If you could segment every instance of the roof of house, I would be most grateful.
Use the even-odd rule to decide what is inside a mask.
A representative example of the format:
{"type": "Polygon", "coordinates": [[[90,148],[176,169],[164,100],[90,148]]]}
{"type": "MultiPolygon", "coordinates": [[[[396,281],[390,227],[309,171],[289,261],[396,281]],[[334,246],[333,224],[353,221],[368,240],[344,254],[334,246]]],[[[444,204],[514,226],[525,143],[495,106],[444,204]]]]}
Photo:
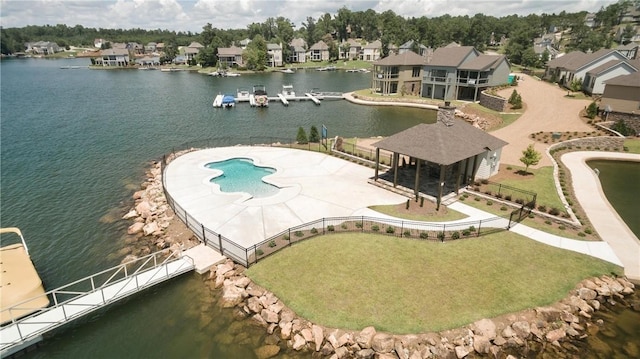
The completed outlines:
{"type": "Polygon", "coordinates": [[[375,40],[375,41],[368,43],[362,47],[364,48],[362,49],[381,49],[382,45],[381,41],[379,40],[375,40]]]}
{"type": "Polygon", "coordinates": [[[193,42],[187,47],[194,48],[204,48],[204,46],[203,45],[199,43],[194,41],[195,42],[193,42]]]}
{"type": "Polygon", "coordinates": [[[350,46],[353,47],[362,47],[362,44],[358,41],[355,39],[350,38],[345,41],[342,42],[342,44],[349,43],[350,46]]]}
{"type": "Polygon", "coordinates": [[[278,44],[268,43],[267,46],[267,50],[282,50],[282,47],[278,44]]]}
{"type": "Polygon", "coordinates": [[[398,55],[392,54],[373,63],[375,65],[390,66],[401,66],[422,65],[426,65],[426,60],[424,57],[419,55],[414,52],[410,50],[398,55]]]}
{"type": "MultiPolygon", "coordinates": [[[[597,75],[618,66],[624,66],[624,64],[626,64],[632,67],[627,61],[621,60],[610,60],[603,64],[588,71],[587,74],[593,75],[597,75]]],[[[638,69],[633,68],[637,71],[638,69]]]]}
{"type": "Polygon", "coordinates": [[[323,51],[325,50],[329,50],[329,48],[327,44],[323,41],[321,40],[312,45],[310,49],[311,50],[319,50],[323,51]]]}
{"type": "MultiPolygon", "coordinates": [[[[592,53],[583,54],[574,58],[570,61],[564,64],[564,68],[570,71],[575,71],[580,69],[595,61],[612,53],[617,51],[610,49],[602,49],[592,53]]],[[[622,55],[619,56],[623,57],[622,55]]]]}
{"type": "Polygon", "coordinates": [[[492,69],[494,69],[503,61],[507,58],[503,55],[491,55],[481,54],[481,55],[463,63],[457,68],[461,70],[482,71],[486,71],[492,69]]]}
{"type": "Polygon", "coordinates": [[[482,153],[488,150],[497,150],[508,143],[475,127],[461,119],[454,119],[451,125],[447,125],[439,121],[433,124],[420,124],[386,138],[373,144],[373,146],[386,150],[403,154],[416,158],[443,165],[449,165],[482,153]]]}
{"type": "Polygon", "coordinates": [[[104,56],[115,55],[115,56],[122,55],[129,55],[129,51],[127,49],[119,48],[113,48],[109,49],[105,49],[100,51],[100,56],[104,56]]]}
{"type": "Polygon", "coordinates": [[[184,53],[187,54],[195,54],[199,53],[200,49],[196,47],[186,47],[188,48],[184,48],[184,53]]]}
{"type": "Polygon", "coordinates": [[[466,57],[473,51],[476,55],[481,55],[474,47],[470,46],[453,46],[451,47],[438,48],[434,52],[431,60],[429,63],[430,66],[443,66],[456,67],[460,66],[466,57]]]}
{"type": "Polygon", "coordinates": [[[636,72],[626,75],[621,75],[605,81],[603,82],[607,85],[611,85],[629,87],[633,87],[640,88],[640,72],[636,72]]]}
{"type": "Polygon", "coordinates": [[[581,57],[584,53],[580,51],[574,51],[561,56],[549,61],[547,66],[550,68],[560,68],[565,66],[565,64],[569,63],[577,58],[581,57]]]}
{"type": "Polygon", "coordinates": [[[235,46],[232,46],[228,48],[218,48],[218,56],[231,56],[242,55],[243,49],[235,46]]]}
{"type": "Polygon", "coordinates": [[[616,50],[632,50],[632,49],[640,47],[640,44],[639,44],[632,42],[627,43],[629,44],[623,45],[618,45],[620,46],[616,47],[616,50]]]}
{"type": "MultiPolygon", "coordinates": [[[[411,50],[415,41],[411,40],[410,40],[399,46],[399,49],[407,49],[411,50]]],[[[423,49],[427,49],[427,47],[425,45],[418,43],[418,47],[423,49]]]]}
{"type": "Polygon", "coordinates": [[[290,46],[294,47],[298,46],[303,48],[306,47],[306,42],[304,39],[300,38],[293,38],[289,44],[290,46]]]}
{"type": "Polygon", "coordinates": [[[307,51],[303,48],[305,47],[297,46],[292,46],[294,52],[298,53],[303,52],[303,53],[307,51]]]}

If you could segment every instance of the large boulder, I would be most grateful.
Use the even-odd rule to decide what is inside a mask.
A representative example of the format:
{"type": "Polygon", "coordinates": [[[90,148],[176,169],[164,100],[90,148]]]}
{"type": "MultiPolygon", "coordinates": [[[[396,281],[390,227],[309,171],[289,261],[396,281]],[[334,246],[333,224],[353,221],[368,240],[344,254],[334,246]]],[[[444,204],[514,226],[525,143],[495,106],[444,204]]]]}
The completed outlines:
{"type": "Polygon", "coordinates": [[[385,333],[378,333],[373,336],[372,342],[372,347],[376,352],[381,353],[389,353],[394,349],[394,345],[395,341],[393,336],[389,334],[385,333]]]}
{"type": "Polygon", "coordinates": [[[142,201],[136,205],[135,209],[136,211],[140,216],[141,217],[145,219],[150,217],[151,215],[151,206],[149,202],[145,200],[146,201],[142,201]]]}
{"type": "Polygon", "coordinates": [[[518,321],[513,323],[512,324],[511,326],[517,337],[524,339],[528,338],[531,332],[530,324],[526,321],[518,321]]]}
{"type": "Polygon", "coordinates": [[[264,345],[254,350],[255,355],[256,354],[257,359],[266,359],[274,357],[278,355],[280,350],[280,347],[276,345],[264,345]]]}
{"type": "Polygon", "coordinates": [[[294,336],[292,348],[297,351],[303,349],[306,344],[306,342],[304,338],[299,334],[297,334],[294,336]]]}
{"type": "Polygon", "coordinates": [[[364,349],[371,348],[373,339],[376,334],[376,329],[372,326],[365,328],[361,331],[355,336],[355,341],[360,347],[364,349]]]}
{"type": "Polygon", "coordinates": [[[485,336],[480,335],[476,335],[475,337],[474,335],[473,346],[474,350],[478,353],[483,354],[488,354],[490,349],[492,345],[489,338],[485,336]]]}
{"type": "Polygon", "coordinates": [[[495,323],[491,320],[486,318],[475,322],[473,325],[475,334],[486,337],[491,340],[496,337],[496,327],[495,323]]]}
{"type": "Polygon", "coordinates": [[[131,235],[136,234],[142,232],[143,229],[145,225],[143,222],[135,222],[135,223],[128,227],[127,233],[131,235]]]}
{"type": "Polygon", "coordinates": [[[323,328],[317,325],[313,325],[312,327],[313,341],[315,342],[316,346],[315,350],[318,351],[321,349],[324,338],[324,333],[323,328]]]}
{"type": "Polygon", "coordinates": [[[243,299],[242,289],[237,287],[233,285],[223,286],[223,291],[221,300],[222,302],[222,307],[227,308],[234,307],[241,303],[243,299]]]}

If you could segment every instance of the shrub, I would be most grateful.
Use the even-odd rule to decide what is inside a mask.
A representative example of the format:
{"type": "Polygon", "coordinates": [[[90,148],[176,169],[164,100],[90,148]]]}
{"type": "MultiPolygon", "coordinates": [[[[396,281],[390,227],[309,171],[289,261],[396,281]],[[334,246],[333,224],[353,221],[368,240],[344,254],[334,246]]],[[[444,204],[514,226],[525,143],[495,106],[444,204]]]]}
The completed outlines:
{"type": "Polygon", "coordinates": [[[549,210],[549,214],[556,216],[560,214],[560,210],[558,208],[554,207],[549,210]]]}
{"type": "Polygon", "coordinates": [[[290,239],[289,235],[284,235],[283,238],[283,240],[288,241],[290,239]]]}
{"type": "Polygon", "coordinates": [[[532,213],[529,213],[528,218],[533,218],[536,216],[532,213]]]}
{"type": "Polygon", "coordinates": [[[295,231],[295,236],[300,237],[304,236],[304,233],[301,231],[295,231]]]}
{"type": "Polygon", "coordinates": [[[460,233],[458,231],[454,231],[451,235],[451,238],[454,239],[459,239],[460,237],[460,233]]]}
{"type": "Polygon", "coordinates": [[[553,223],[549,220],[545,220],[545,222],[544,223],[548,225],[551,225],[553,223]]]}
{"type": "Polygon", "coordinates": [[[519,204],[524,204],[524,200],[520,198],[519,198],[514,201],[519,204]]]}
{"type": "Polygon", "coordinates": [[[567,228],[563,225],[561,225],[557,228],[561,230],[565,230],[567,228]]]}
{"type": "Polygon", "coordinates": [[[406,230],[403,232],[403,236],[406,237],[411,237],[411,232],[409,230],[406,230]]]}
{"type": "MultiPolygon", "coordinates": [[[[334,231],[335,231],[335,227],[332,225],[328,225],[327,228],[327,230],[331,232],[334,231]]],[[[346,229],[346,225],[343,224],[343,227],[344,225],[346,229]]]]}
{"type": "Polygon", "coordinates": [[[355,224],[356,228],[362,229],[361,228],[363,227],[363,223],[361,222],[356,222],[355,224]]]}
{"type": "Polygon", "coordinates": [[[490,182],[486,179],[482,179],[481,182],[483,184],[487,184],[490,182]]]}
{"type": "Polygon", "coordinates": [[[495,197],[500,199],[504,196],[500,193],[496,193],[498,194],[495,194],[495,197]]]}
{"type": "Polygon", "coordinates": [[[468,198],[469,195],[466,193],[465,192],[462,196],[462,197],[467,198],[468,198]]]}
{"type": "Polygon", "coordinates": [[[593,233],[591,229],[589,228],[585,228],[584,231],[584,233],[588,234],[592,234],[593,233]]]}
{"type": "Polygon", "coordinates": [[[300,127],[299,127],[296,139],[297,139],[298,144],[307,144],[308,142],[307,136],[305,131],[304,128],[300,127]]]}
{"type": "Polygon", "coordinates": [[[492,195],[492,191],[491,190],[487,190],[486,192],[485,190],[485,194],[490,195],[488,196],[492,195]]]}
{"type": "Polygon", "coordinates": [[[268,246],[272,248],[275,247],[276,247],[277,243],[276,245],[275,241],[271,240],[268,244],[268,246]]]}
{"type": "Polygon", "coordinates": [[[264,251],[260,249],[257,249],[256,252],[257,256],[262,256],[264,253],[264,251]]]}
{"type": "Polygon", "coordinates": [[[312,125],[310,129],[309,140],[309,142],[315,143],[320,142],[320,138],[318,130],[316,126],[314,125],[312,125]]]}
{"type": "Polygon", "coordinates": [[[474,197],[475,202],[476,201],[480,201],[481,200],[480,197],[476,197],[478,196],[474,197]]]}
{"type": "Polygon", "coordinates": [[[428,232],[421,232],[419,235],[420,238],[423,239],[427,239],[428,237],[428,232]]]}
{"type": "Polygon", "coordinates": [[[462,231],[462,235],[465,237],[469,236],[471,233],[472,232],[468,229],[466,229],[462,231]]]}
{"type": "Polygon", "coordinates": [[[502,211],[507,211],[508,208],[505,206],[501,206],[500,209],[502,211]]]}
{"type": "Polygon", "coordinates": [[[315,227],[313,228],[309,231],[313,234],[317,234],[318,232],[318,231],[315,227]]]}
{"type": "Polygon", "coordinates": [[[469,231],[474,232],[476,231],[475,225],[474,227],[473,225],[469,227],[469,229],[468,227],[469,231]]]}
{"type": "Polygon", "coordinates": [[[489,206],[492,206],[493,205],[493,201],[489,200],[485,203],[489,206]]]}
{"type": "Polygon", "coordinates": [[[388,226],[386,229],[386,233],[391,234],[395,233],[395,228],[392,226],[388,226]]]}
{"type": "Polygon", "coordinates": [[[371,227],[372,231],[376,232],[380,230],[379,226],[378,225],[374,225],[371,227]]]}
{"type": "Polygon", "coordinates": [[[538,208],[538,210],[542,212],[546,212],[547,210],[546,206],[544,205],[539,205],[538,208]]]}
{"type": "Polygon", "coordinates": [[[581,237],[585,237],[586,235],[586,234],[582,232],[578,232],[577,235],[581,237]]]}
{"type": "Polygon", "coordinates": [[[443,232],[439,232],[437,236],[439,240],[440,239],[442,241],[444,241],[445,235],[445,233],[443,232]]]}
{"type": "Polygon", "coordinates": [[[506,195],[505,198],[505,200],[510,201],[512,200],[512,196],[510,195],[506,195]]]}
{"type": "Polygon", "coordinates": [[[512,170],[512,167],[511,166],[507,166],[506,169],[508,170],[512,170]]]}
{"type": "MultiPolygon", "coordinates": [[[[342,223],[344,224],[341,224],[341,228],[346,230],[348,227],[346,223],[342,223]]],[[[334,226],[329,226],[332,227],[334,226]]]]}

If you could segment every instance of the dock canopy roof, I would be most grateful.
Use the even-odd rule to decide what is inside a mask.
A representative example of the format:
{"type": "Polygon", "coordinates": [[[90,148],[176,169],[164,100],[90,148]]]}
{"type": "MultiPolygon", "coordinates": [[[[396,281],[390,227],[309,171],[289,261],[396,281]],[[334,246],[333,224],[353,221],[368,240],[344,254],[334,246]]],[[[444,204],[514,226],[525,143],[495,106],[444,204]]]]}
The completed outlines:
{"type": "Polygon", "coordinates": [[[489,150],[496,150],[505,146],[506,142],[475,127],[462,120],[456,118],[452,120],[449,125],[439,121],[433,124],[421,124],[408,129],[386,138],[373,144],[373,146],[385,150],[410,156],[415,158],[442,165],[449,165],[477,155],[489,150]]]}

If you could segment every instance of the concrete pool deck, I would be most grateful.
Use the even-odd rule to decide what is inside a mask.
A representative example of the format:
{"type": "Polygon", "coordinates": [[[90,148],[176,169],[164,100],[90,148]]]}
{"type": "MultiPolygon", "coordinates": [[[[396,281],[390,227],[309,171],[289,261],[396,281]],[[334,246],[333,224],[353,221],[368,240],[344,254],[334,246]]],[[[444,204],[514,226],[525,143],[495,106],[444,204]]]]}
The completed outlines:
{"type": "MultiPolygon", "coordinates": [[[[392,218],[366,208],[372,205],[397,204],[405,202],[408,198],[367,183],[373,175],[372,169],[317,152],[275,147],[256,147],[238,146],[200,150],[184,154],[171,162],[166,168],[165,177],[166,190],[173,197],[174,201],[192,217],[210,229],[245,247],[249,247],[289,228],[325,217],[352,216],[366,216],[383,218],[392,218]],[[263,179],[282,188],[279,194],[270,197],[252,199],[246,194],[220,192],[218,186],[209,182],[218,172],[204,167],[208,163],[232,158],[251,158],[255,164],[276,168],[278,172],[263,179]]],[[[603,241],[582,241],[565,238],[534,229],[518,223],[510,230],[542,243],[596,257],[619,265],[623,264],[609,244],[603,241]]],[[[442,223],[451,224],[489,219],[496,216],[459,202],[454,202],[448,207],[469,216],[462,220],[442,223]]],[[[508,220],[491,221],[490,226],[506,227],[508,220]]]]}

